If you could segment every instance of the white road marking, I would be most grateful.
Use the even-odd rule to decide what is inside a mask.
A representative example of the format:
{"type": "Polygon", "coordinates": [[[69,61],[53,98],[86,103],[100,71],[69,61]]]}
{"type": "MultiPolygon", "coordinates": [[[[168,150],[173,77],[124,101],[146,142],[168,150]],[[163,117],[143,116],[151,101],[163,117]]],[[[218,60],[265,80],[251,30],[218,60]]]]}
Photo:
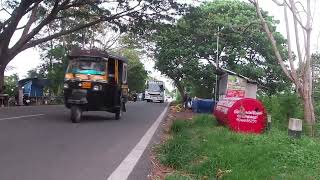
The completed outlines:
{"type": "Polygon", "coordinates": [[[127,156],[113,172],[108,178],[108,180],[126,180],[136,165],[141,156],[142,155],[153,136],[158,127],[165,115],[169,106],[169,103],[164,110],[157,119],[148,130],[141,139],[131,151],[127,156]]]}
{"type": "Polygon", "coordinates": [[[33,114],[35,115],[31,115],[19,116],[15,117],[1,118],[0,121],[4,120],[17,119],[31,117],[42,116],[46,114],[33,114]]]}

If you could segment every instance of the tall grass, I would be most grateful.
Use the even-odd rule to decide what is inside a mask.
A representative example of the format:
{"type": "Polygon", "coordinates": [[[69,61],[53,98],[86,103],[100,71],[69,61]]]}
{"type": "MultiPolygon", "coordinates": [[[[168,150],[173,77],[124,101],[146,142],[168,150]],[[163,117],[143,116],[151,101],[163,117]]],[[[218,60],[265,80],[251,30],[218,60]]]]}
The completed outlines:
{"type": "Polygon", "coordinates": [[[263,135],[239,134],[229,131],[226,127],[217,126],[213,117],[209,116],[197,116],[191,121],[175,121],[171,128],[172,138],[170,139],[158,149],[158,157],[162,163],[177,170],[174,174],[167,176],[167,180],[176,179],[242,179],[246,180],[255,179],[320,179],[320,142],[316,139],[312,139],[304,136],[299,140],[289,139],[286,131],[274,130],[263,135]]]}

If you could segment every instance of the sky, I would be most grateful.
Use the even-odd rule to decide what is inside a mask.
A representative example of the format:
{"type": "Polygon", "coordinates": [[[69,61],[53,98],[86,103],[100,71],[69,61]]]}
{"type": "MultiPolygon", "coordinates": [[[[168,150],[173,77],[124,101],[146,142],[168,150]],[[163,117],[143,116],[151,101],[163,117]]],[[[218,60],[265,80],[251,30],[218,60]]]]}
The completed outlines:
{"type": "MultiPolygon", "coordinates": [[[[17,72],[20,78],[24,78],[26,75],[28,70],[32,69],[38,66],[41,62],[40,56],[40,52],[37,48],[33,48],[24,51],[17,55],[8,65],[13,67],[13,69],[5,73],[9,75],[17,72]]],[[[286,32],[283,13],[283,8],[279,7],[272,2],[272,0],[260,0],[260,5],[262,9],[269,12],[269,15],[275,16],[275,19],[280,20],[280,23],[276,29],[286,37],[286,32]]],[[[151,76],[155,77],[158,79],[165,81],[166,85],[169,90],[173,90],[173,85],[169,79],[161,75],[161,73],[153,69],[154,63],[151,59],[142,59],[142,63],[143,62],[146,69],[151,72],[151,76]]],[[[314,21],[312,34],[311,51],[314,52],[319,49],[320,22],[317,18],[314,21]]],[[[312,9],[317,10],[320,8],[320,2],[316,2],[319,0],[310,0],[313,2],[312,9]]],[[[315,18],[320,17],[320,11],[314,11],[315,12],[314,16],[315,18]]],[[[290,27],[291,31],[290,33],[292,38],[294,38],[293,26],[290,27]]],[[[292,19],[289,15],[290,24],[292,24],[292,19]]],[[[15,38],[19,38],[19,34],[15,34],[15,38]]],[[[293,45],[296,40],[292,39],[293,45]]],[[[188,0],[189,2],[193,2],[192,0],[188,0]]],[[[293,50],[296,51],[294,45],[293,50]]]]}

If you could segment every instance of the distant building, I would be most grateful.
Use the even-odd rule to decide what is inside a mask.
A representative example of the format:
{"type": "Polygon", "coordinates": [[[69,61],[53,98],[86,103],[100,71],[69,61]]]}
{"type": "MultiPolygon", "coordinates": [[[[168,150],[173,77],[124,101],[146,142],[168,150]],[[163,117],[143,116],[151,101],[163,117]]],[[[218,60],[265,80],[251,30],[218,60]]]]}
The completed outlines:
{"type": "Polygon", "coordinates": [[[23,104],[23,100],[29,100],[30,102],[35,101],[37,101],[37,98],[41,98],[44,97],[44,87],[49,85],[49,80],[45,79],[31,78],[26,78],[28,79],[23,79],[18,82],[18,94],[19,92],[18,98],[19,96],[18,104],[21,105],[23,104]]]}
{"type": "Polygon", "coordinates": [[[26,78],[28,79],[23,79],[18,82],[18,86],[22,88],[23,90],[23,95],[30,97],[42,97],[43,95],[43,91],[44,87],[48,85],[49,83],[49,81],[45,79],[31,78],[26,78]]]}

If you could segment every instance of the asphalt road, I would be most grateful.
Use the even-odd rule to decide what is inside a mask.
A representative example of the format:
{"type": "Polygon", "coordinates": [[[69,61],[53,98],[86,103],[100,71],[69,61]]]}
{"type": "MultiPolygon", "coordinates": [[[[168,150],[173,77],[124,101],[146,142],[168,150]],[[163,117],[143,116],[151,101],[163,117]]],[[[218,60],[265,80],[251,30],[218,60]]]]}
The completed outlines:
{"type": "MultiPolygon", "coordinates": [[[[114,115],[104,112],[85,112],[81,124],[72,124],[69,119],[69,110],[62,106],[47,106],[25,107],[0,108],[0,180],[102,180],[107,179],[110,175],[135,146],[162,112],[165,108],[166,104],[140,102],[127,104],[127,111],[121,120],[113,120],[114,115]]],[[[131,174],[128,179],[146,179],[147,171],[146,167],[147,155],[144,153],[137,166],[131,174]]]]}

